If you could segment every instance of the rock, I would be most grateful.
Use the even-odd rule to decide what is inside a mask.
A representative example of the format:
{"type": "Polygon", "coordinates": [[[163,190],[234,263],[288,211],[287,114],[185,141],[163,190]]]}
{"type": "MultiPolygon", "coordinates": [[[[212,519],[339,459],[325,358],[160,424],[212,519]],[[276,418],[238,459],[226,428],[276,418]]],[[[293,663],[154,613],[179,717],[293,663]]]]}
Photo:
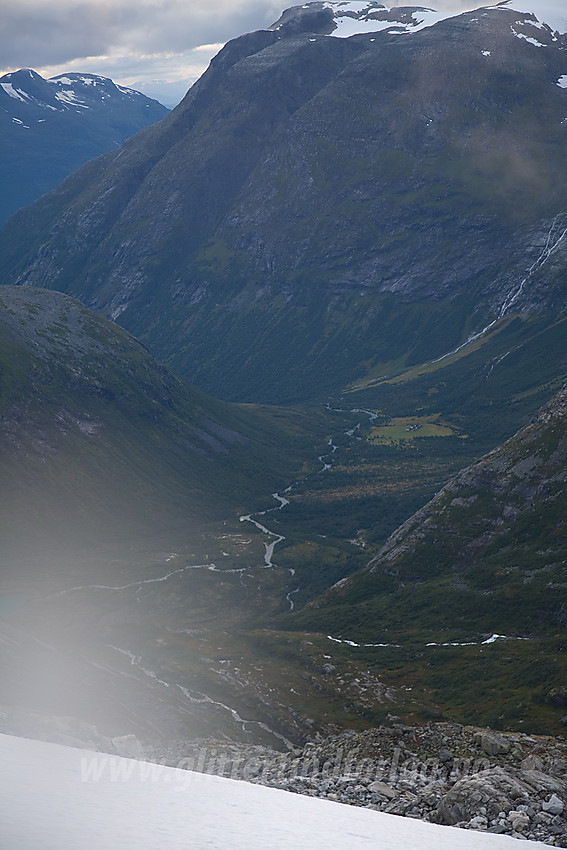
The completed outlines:
{"type": "Polygon", "coordinates": [[[488,826],[488,821],[486,817],[482,815],[477,815],[470,820],[467,825],[469,829],[486,830],[488,826]]]}
{"type": "Polygon", "coordinates": [[[144,757],[144,749],[140,741],[132,734],[128,734],[126,735],[112,738],[112,743],[118,755],[126,758],[141,759],[144,757]]]}
{"type": "Polygon", "coordinates": [[[564,810],[564,804],[560,798],[556,794],[552,794],[550,798],[547,802],[542,802],[542,809],[546,812],[552,815],[561,815],[564,810]]]}
{"type": "Polygon", "coordinates": [[[490,732],[483,731],[475,734],[474,739],[475,743],[488,755],[495,755],[508,752],[510,748],[509,743],[502,737],[490,732]]]}
{"type": "Polygon", "coordinates": [[[543,765],[542,761],[537,755],[531,754],[521,761],[521,766],[522,770],[534,770],[543,771],[543,765]]]}
{"type": "Polygon", "coordinates": [[[447,748],[441,748],[438,753],[438,757],[441,763],[445,764],[453,760],[453,754],[447,748]]]}
{"type": "Polygon", "coordinates": [[[567,708],[567,688],[554,688],[550,690],[546,697],[546,701],[555,707],[560,708],[567,708]]]}
{"type": "Polygon", "coordinates": [[[378,781],[374,781],[369,784],[368,789],[372,794],[375,794],[391,799],[399,795],[399,792],[393,789],[384,783],[378,781]]]}
{"type": "Polygon", "coordinates": [[[550,781],[556,785],[556,781],[546,775],[537,771],[523,772],[513,768],[494,767],[460,779],[442,799],[437,811],[442,823],[452,825],[461,821],[468,821],[478,813],[481,806],[485,805],[490,818],[495,818],[502,812],[518,811],[517,801],[528,803],[534,792],[541,793],[549,788],[550,781]]]}
{"type": "Polygon", "coordinates": [[[527,830],[530,824],[530,819],[526,813],[519,811],[510,811],[507,818],[513,830],[517,832],[523,832],[527,830]]]}

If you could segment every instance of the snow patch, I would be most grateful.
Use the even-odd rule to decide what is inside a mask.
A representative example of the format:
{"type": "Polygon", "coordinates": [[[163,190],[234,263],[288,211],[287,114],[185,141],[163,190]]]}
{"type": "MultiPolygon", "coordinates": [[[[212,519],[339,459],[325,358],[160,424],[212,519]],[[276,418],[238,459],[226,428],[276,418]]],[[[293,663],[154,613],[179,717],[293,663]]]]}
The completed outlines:
{"type": "MultiPolygon", "coordinates": [[[[534,15],[541,24],[547,24],[553,31],[561,33],[567,33],[567,7],[564,0],[504,0],[504,2],[484,7],[485,9],[492,10],[514,11],[527,15],[534,15]]],[[[534,25],[534,21],[530,21],[530,24],[534,25]]]]}
{"type": "MultiPolygon", "coordinates": [[[[345,38],[360,34],[387,31],[391,34],[410,34],[432,26],[441,21],[455,16],[455,10],[440,12],[430,8],[421,7],[417,8],[389,6],[367,0],[327,0],[323,7],[333,12],[336,27],[331,36],[345,38]]],[[[567,32],[567,10],[564,0],[505,0],[501,3],[480,7],[489,10],[502,9],[536,17],[528,22],[533,27],[537,27],[547,32],[551,36],[556,32],[563,33],[567,32]]],[[[537,46],[544,46],[535,39],[515,32],[517,36],[525,39],[537,46]]]]}
{"type": "Polygon", "coordinates": [[[139,93],[134,90],[115,84],[117,89],[123,93],[125,94],[132,95],[136,95],[139,93]]]}
{"type": "Polygon", "coordinates": [[[15,99],[25,103],[29,100],[24,93],[19,90],[15,89],[11,83],[0,83],[0,85],[6,94],[15,99]]]}
{"type": "Polygon", "coordinates": [[[556,85],[562,88],[567,88],[567,75],[563,75],[561,76],[560,76],[556,83],[556,85]]]}
{"type": "Polygon", "coordinates": [[[65,90],[60,92],[55,93],[55,98],[59,101],[66,104],[80,107],[85,109],[89,109],[88,105],[81,101],[78,96],[74,91],[70,89],[65,90]]]}
{"type": "Polygon", "coordinates": [[[400,645],[396,644],[384,643],[376,643],[362,644],[346,639],[339,639],[329,635],[326,637],[331,641],[337,643],[359,648],[391,647],[400,648],[400,645]]]}
{"type": "MultiPolygon", "coordinates": [[[[447,827],[244,782],[80,749],[0,734],[0,814],[4,846],[24,850],[53,847],[62,850],[93,847],[102,850],[138,850],[143,847],[164,850],[243,850],[288,850],[293,847],[314,850],[397,850],[408,847],[423,850],[489,850],[515,850],[519,845],[515,838],[447,827]]],[[[529,847],[545,847],[537,842],[530,842],[529,847]]]]}
{"type": "Polygon", "coordinates": [[[332,34],[333,37],[346,38],[360,34],[387,30],[393,33],[405,34],[419,31],[451,16],[446,13],[441,13],[429,8],[414,8],[400,10],[365,0],[328,0],[323,8],[330,9],[334,15],[336,27],[332,34]]]}
{"type": "Polygon", "coordinates": [[[522,33],[515,30],[512,25],[510,28],[514,36],[520,39],[522,39],[533,45],[537,47],[547,47],[547,45],[543,44],[535,39],[522,33]]]}
{"type": "Polygon", "coordinates": [[[121,314],[127,309],[128,305],[129,304],[122,304],[118,306],[111,312],[111,317],[112,321],[116,321],[121,314]]]}

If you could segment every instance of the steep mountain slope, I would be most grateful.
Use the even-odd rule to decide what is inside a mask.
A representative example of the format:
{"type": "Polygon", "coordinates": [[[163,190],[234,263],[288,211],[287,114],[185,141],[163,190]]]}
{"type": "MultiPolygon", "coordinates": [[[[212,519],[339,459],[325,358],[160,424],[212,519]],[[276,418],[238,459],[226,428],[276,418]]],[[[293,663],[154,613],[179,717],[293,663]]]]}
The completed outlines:
{"type": "Polygon", "coordinates": [[[454,477],[427,505],[412,516],[388,540],[365,570],[336,584],[323,598],[291,618],[291,629],[316,627],[364,646],[392,643],[451,647],[448,658],[427,661],[426,681],[443,700],[453,700],[464,717],[470,717],[469,699],[479,716],[492,723],[522,722],[555,708],[557,718],[565,704],[560,697],[567,673],[566,661],[567,489],[567,388],[563,388],[518,434],[454,477]],[[505,650],[491,659],[483,640],[492,635],[508,636],[505,650]],[[474,696],[480,679],[493,694],[483,708],[474,696]]]}
{"type": "Polygon", "coordinates": [[[58,549],[87,547],[104,550],[113,540],[130,545],[138,538],[190,537],[191,529],[247,502],[291,473],[293,466],[280,449],[294,444],[270,414],[216,402],[189,386],[155,362],[141,346],[125,332],[60,293],[21,287],[0,287],[0,540],[0,552],[6,565],[9,553],[38,553],[42,547],[58,549]]]}
{"type": "Polygon", "coordinates": [[[120,149],[86,166],[48,197],[14,217],[0,235],[0,253],[8,281],[58,288],[117,318],[157,354],[204,387],[231,399],[283,401],[328,393],[368,374],[386,374],[443,355],[490,325],[495,331],[512,314],[556,316],[565,306],[563,267],[567,248],[567,101],[565,53],[567,22],[547,16],[546,4],[533,0],[534,14],[514,11],[512,3],[443,20],[416,10],[386,10],[378,4],[311,3],[288,11],[272,29],[243,36],[227,44],[177,109],[158,125],[142,132],[120,149]],[[237,375],[226,369],[237,362],[237,375]]]}
{"type": "Polygon", "coordinates": [[[4,222],[12,213],[54,188],[69,174],[91,158],[118,147],[130,136],[144,127],[165,117],[168,110],[158,102],[136,91],[116,85],[112,80],[97,75],[72,73],[46,80],[34,71],[28,69],[6,74],[0,78],[0,142],[2,149],[0,175],[3,191],[0,200],[0,223],[4,222]]]}
{"type": "MultiPolygon", "coordinates": [[[[80,717],[110,735],[134,733],[149,741],[210,736],[274,744],[344,727],[362,728],[389,720],[390,715],[415,720],[433,716],[558,732],[561,706],[544,700],[562,692],[564,679],[562,614],[565,416],[565,393],[519,436],[451,483],[432,504],[448,504],[449,518],[431,522],[422,541],[418,515],[389,541],[373,566],[340,584],[315,605],[288,616],[339,576],[350,575],[367,557],[364,539],[345,539],[362,528],[392,528],[396,513],[406,507],[420,467],[420,487],[430,491],[436,475],[447,474],[442,454],[377,447],[373,465],[366,463],[364,429],[356,426],[328,446],[309,482],[297,482],[297,471],[315,447],[303,436],[305,419],[291,413],[218,403],[193,390],[160,366],[126,333],[59,293],[25,287],[2,287],[1,300],[0,610],[1,670],[4,704],[42,713],[80,717]],[[291,480],[293,486],[270,504],[259,500],[291,480]],[[478,702],[480,672],[492,697],[478,702]],[[483,644],[496,631],[511,639],[483,644]],[[387,561],[394,540],[399,542],[396,558],[387,561]],[[355,465],[340,467],[341,453],[355,465]]],[[[340,427],[344,414],[328,411],[340,427]]]]}
{"type": "MultiPolygon", "coordinates": [[[[217,402],[191,387],[157,362],[126,332],[61,293],[27,287],[0,287],[0,644],[0,672],[3,704],[47,713],[88,718],[117,733],[131,731],[150,735],[249,734],[245,722],[224,705],[234,688],[219,681],[207,651],[234,642],[230,634],[240,622],[286,609],[290,572],[269,564],[268,547],[258,529],[238,517],[272,499],[269,494],[295,478],[312,446],[312,431],[306,432],[304,415],[217,402]],[[157,676],[147,670],[153,662],[142,655],[164,652],[163,664],[176,673],[157,676]]],[[[249,727],[251,734],[266,735],[259,721],[249,727]]]]}

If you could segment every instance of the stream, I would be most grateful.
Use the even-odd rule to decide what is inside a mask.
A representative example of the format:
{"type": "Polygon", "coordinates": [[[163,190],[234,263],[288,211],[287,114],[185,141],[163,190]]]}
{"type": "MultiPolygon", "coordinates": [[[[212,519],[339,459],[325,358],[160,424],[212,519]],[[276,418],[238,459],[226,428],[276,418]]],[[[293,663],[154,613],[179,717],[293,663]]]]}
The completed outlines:
{"type": "Polygon", "coordinates": [[[523,292],[531,277],[542,268],[567,235],[567,227],[563,227],[564,222],[558,227],[559,214],[552,219],[545,243],[537,258],[527,270],[521,282],[508,292],[498,310],[497,317],[481,330],[469,336],[465,342],[430,363],[437,363],[453,355],[480,338],[485,334],[507,313],[523,292]]]}

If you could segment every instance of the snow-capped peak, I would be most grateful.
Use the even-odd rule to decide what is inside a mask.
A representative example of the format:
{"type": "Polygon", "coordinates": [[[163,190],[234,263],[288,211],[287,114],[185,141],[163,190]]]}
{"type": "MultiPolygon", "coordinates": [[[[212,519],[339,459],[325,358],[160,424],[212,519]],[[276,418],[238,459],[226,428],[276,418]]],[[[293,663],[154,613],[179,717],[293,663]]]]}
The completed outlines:
{"type": "Polygon", "coordinates": [[[418,7],[389,7],[377,2],[367,2],[367,0],[327,0],[322,7],[332,10],[336,28],[331,35],[344,38],[357,34],[387,30],[392,33],[411,33],[432,25],[448,17],[447,13],[440,13],[430,8],[418,7]]]}
{"type": "MultiPolygon", "coordinates": [[[[438,22],[455,16],[455,12],[439,11],[429,7],[404,5],[389,6],[374,0],[315,0],[285,13],[274,29],[279,29],[286,25],[288,13],[296,10],[301,12],[318,10],[332,13],[330,24],[333,30],[329,34],[335,37],[346,38],[359,34],[386,31],[390,34],[410,34],[431,26],[438,22]]],[[[459,12],[499,9],[518,12],[522,16],[532,16],[542,25],[552,32],[567,33],[567,0],[506,0],[493,4],[477,4],[472,0],[470,4],[459,12]]]]}
{"type": "Polygon", "coordinates": [[[557,32],[562,34],[567,33],[567,5],[565,0],[504,0],[502,2],[482,8],[491,9],[500,9],[514,11],[526,15],[533,15],[540,24],[548,25],[552,31],[557,32]]]}
{"type": "Polygon", "coordinates": [[[0,79],[0,94],[8,95],[12,100],[30,107],[62,112],[82,112],[89,109],[96,109],[102,105],[119,104],[125,101],[140,101],[147,100],[144,95],[131,89],[115,84],[110,78],[86,73],[71,73],[45,79],[35,72],[27,69],[3,75],[0,79]]]}

